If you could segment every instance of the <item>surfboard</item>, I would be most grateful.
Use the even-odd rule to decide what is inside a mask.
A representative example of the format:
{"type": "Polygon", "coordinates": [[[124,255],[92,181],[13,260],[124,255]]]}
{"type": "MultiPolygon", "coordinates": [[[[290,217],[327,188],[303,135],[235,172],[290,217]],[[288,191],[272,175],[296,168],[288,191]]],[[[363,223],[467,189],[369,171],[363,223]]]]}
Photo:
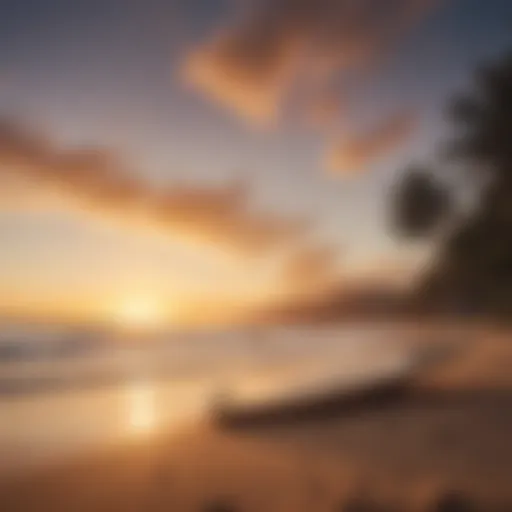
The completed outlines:
{"type": "Polygon", "coordinates": [[[373,357],[349,361],[330,360],[309,361],[295,365],[290,369],[279,368],[238,378],[222,388],[215,398],[211,408],[214,418],[223,422],[240,422],[291,416],[304,413],[308,414],[314,411],[324,411],[329,408],[390,396],[404,391],[421,371],[446,359],[451,352],[446,346],[435,345],[409,349],[382,351],[373,357]]]}

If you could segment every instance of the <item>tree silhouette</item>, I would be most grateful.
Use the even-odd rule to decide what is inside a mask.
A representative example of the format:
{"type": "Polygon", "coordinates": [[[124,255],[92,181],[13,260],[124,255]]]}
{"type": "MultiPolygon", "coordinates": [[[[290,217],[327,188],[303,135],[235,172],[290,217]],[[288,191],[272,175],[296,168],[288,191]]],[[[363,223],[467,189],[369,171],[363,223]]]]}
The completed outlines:
{"type": "Polygon", "coordinates": [[[430,171],[423,168],[411,168],[405,174],[402,180],[398,183],[393,204],[393,224],[400,234],[410,238],[417,238],[430,235],[448,215],[451,209],[451,197],[449,191],[436,180],[430,171]]]}
{"type": "Polygon", "coordinates": [[[462,95],[454,100],[449,110],[449,115],[459,133],[451,142],[450,149],[452,156],[477,165],[476,169],[480,172],[490,173],[494,184],[512,180],[512,153],[511,134],[512,112],[512,51],[498,62],[481,68],[476,74],[474,91],[469,94],[462,95]]]}
{"type": "MultiPolygon", "coordinates": [[[[512,310],[512,52],[501,60],[478,70],[473,91],[455,99],[449,109],[449,116],[453,123],[455,135],[448,145],[450,158],[463,164],[465,182],[477,183],[480,191],[479,203],[471,215],[455,227],[444,246],[440,249],[435,267],[429,270],[421,286],[421,296],[432,304],[449,304],[476,312],[510,317],[512,310]]],[[[444,193],[428,191],[431,186],[427,179],[422,183],[415,174],[410,172],[405,179],[410,181],[395,200],[398,220],[394,225],[425,229],[412,230],[413,234],[429,235],[432,231],[432,226],[440,222],[450,209],[446,207],[444,193]],[[425,206],[414,205],[424,195],[425,206]],[[405,208],[400,206],[401,202],[411,205],[405,208]]]]}

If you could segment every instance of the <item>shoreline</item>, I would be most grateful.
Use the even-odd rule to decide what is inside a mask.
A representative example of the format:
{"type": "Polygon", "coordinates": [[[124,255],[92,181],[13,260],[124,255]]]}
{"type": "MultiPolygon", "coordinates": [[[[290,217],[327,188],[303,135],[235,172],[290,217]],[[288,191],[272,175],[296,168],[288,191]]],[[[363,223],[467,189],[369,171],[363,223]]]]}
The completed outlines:
{"type": "Polygon", "coordinates": [[[5,503],[3,511],[104,511],[169,510],[178,512],[220,510],[212,508],[215,503],[230,505],[234,512],[324,512],[344,509],[341,505],[364,495],[379,505],[366,510],[408,512],[437,511],[435,504],[445,496],[456,493],[473,503],[473,510],[485,512],[505,512],[512,508],[512,492],[509,481],[512,470],[512,449],[509,439],[512,428],[512,346],[506,334],[491,333],[469,347],[463,357],[425,376],[410,395],[394,397],[352,411],[342,407],[323,415],[312,415],[304,421],[288,422],[275,421],[262,425],[247,425],[242,428],[221,428],[208,421],[194,422],[171,434],[165,433],[99,454],[94,454],[50,468],[0,482],[0,502],[5,503]]]}

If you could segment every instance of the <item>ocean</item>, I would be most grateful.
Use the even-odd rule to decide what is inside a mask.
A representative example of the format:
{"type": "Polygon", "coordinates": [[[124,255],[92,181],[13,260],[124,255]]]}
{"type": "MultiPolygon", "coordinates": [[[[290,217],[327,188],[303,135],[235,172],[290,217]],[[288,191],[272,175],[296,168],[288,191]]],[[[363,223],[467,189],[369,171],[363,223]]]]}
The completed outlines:
{"type": "Polygon", "coordinates": [[[32,332],[14,337],[5,333],[0,338],[0,410],[0,472],[12,472],[55,463],[86,453],[125,443],[136,442],[164,431],[185,428],[186,424],[205,416],[217,396],[230,388],[233,383],[253,379],[279,389],[313,370],[321,374],[327,367],[341,376],[393,352],[401,353],[403,337],[398,329],[387,326],[346,325],[342,327],[282,328],[202,332],[164,333],[124,342],[118,337],[110,339],[106,334],[90,334],[74,349],[71,344],[77,335],[67,333],[54,336],[32,332]]]}

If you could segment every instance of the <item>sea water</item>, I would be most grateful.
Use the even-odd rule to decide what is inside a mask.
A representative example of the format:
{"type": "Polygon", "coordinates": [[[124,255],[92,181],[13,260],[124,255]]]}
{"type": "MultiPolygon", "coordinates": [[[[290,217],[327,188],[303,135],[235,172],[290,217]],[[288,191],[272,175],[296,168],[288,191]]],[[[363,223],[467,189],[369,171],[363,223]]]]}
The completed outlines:
{"type": "MultiPolygon", "coordinates": [[[[322,364],[338,368],[340,375],[393,350],[400,350],[396,331],[380,327],[345,326],[338,328],[278,328],[254,331],[245,330],[192,333],[166,333],[133,342],[105,337],[100,341],[91,338],[89,350],[87,343],[75,352],[60,338],[58,344],[48,335],[39,338],[36,332],[15,341],[22,349],[0,359],[0,472],[12,472],[52,463],[117,444],[146,439],[159,433],[176,430],[206,414],[216,395],[226,390],[234,382],[274,375],[273,386],[287,386],[286,379],[300,380],[301,370],[315,366],[321,370],[322,364]]],[[[12,337],[4,336],[3,344],[12,343],[12,337]]]]}

